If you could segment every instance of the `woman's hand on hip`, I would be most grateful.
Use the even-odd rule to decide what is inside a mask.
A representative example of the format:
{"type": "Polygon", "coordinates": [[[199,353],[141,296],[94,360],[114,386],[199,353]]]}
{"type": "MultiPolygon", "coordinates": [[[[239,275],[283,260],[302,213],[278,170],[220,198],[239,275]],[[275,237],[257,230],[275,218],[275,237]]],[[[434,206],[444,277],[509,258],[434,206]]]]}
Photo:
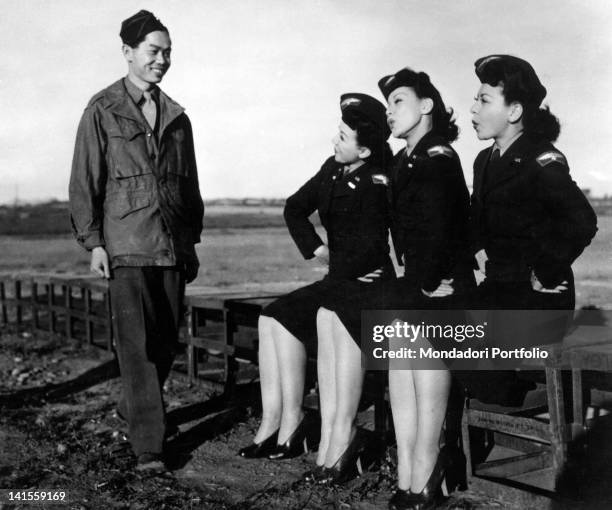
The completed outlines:
{"type": "Polygon", "coordinates": [[[383,268],[379,268],[374,271],[362,276],[357,278],[360,281],[366,283],[370,283],[378,279],[382,276],[383,272],[383,268]]]}
{"type": "Polygon", "coordinates": [[[324,244],[320,246],[313,253],[316,258],[322,265],[327,266],[329,265],[329,250],[327,245],[324,244]]]}
{"type": "Polygon", "coordinates": [[[562,282],[554,288],[545,288],[532,270],[531,277],[531,285],[533,290],[537,292],[544,293],[560,294],[568,289],[568,281],[566,280],[562,282]]]}
{"type": "Polygon", "coordinates": [[[454,293],[454,289],[453,285],[454,279],[442,279],[440,285],[435,290],[431,292],[421,289],[423,294],[428,297],[432,298],[445,297],[452,295],[454,293]]]}

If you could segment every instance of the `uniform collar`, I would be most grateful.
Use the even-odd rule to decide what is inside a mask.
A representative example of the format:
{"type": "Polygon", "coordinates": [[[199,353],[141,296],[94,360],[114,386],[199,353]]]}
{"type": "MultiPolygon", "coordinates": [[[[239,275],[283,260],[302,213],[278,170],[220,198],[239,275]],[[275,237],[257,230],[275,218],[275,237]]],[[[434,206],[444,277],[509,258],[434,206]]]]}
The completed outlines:
{"type": "Polygon", "coordinates": [[[498,144],[499,143],[495,142],[492,149],[493,151],[497,149],[500,153],[500,157],[504,155],[504,153],[508,151],[508,149],[512,147],[517,140],[523,135],[524,131],[519,131],[521,132],[516,133],[511,139],[506,142],[503,146],[498,144]]]}
{"type": "MultiPolygon", "coordinates": [[[[428,149],[435,145],[441,144],[446,145],[448,142],[444,138],[437,134],[432,131],[429,131],[419,140],[413,149],[410,154],[404,154],[407,156],[413,156],[422,155],[426,153],[428,149]]],[[[407,151],[403,151],[406,153],[407,151]]]]}
{"type": "MultiPolygon", "coordinates": [[[[141,123],[145,122],[140,111],[129,92],[127,87],[126,80],[123,77],[105,89],[104,94],[103,107],[110,110],[117,115],[131,119],[141,123]]],[[[184,112],[184,108],[169,97],[161,89],[157,88],[159,112],[161,116],[161,121],[159,129],[160,136],[162,135],[166,127],[175,119],[184,112]]]]}
{"type": "MultiPolygon", "coordinates": [[[[123,80],[125,88],[128,94],[132,99],[136,105],[139,105],[143,98],[144,91],[138,87],[126,76],[123,80]]],[[[153,98],[157,101],[159,97],[159,88],[155,85],[150,91],[153,98]]]]}

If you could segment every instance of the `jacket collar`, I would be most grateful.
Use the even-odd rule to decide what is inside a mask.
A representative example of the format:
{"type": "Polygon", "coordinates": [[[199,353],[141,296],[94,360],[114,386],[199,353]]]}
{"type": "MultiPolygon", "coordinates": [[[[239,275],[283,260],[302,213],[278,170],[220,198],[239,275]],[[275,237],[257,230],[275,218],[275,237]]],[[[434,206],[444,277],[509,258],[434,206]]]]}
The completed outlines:
{"type": "MultiPolygon", "coordinates": [[[[488,173],[484,192],[487,193],[493,189],[516,176],[520,171],[524,158],[530,151],[532,143],[527,136],[521,134],[506,150],[501,156],[495,172],[491,174],[490,169],[485,169],[488,173]]],[[[491,156],[494,146],[491,146],[486,153],[487,156],[482,163],[486,167],[491,156]]]]}
{"type": "Polygon", "coordinates": [[[429,131],[419,140],[413,149],[409,156],[421,156],[426,154],[428,149],[436,145],[447,145],[448,143],[444,138],[437,134],[431,131],[429,131]]]}
{"type": "MultiPolygon", "coordinates": [[[[111,111],[115,114],[135,121],[141,123],[146,122],[141,112],[128,92],[123,78],[110,85],[104,92],[104,99],[103,106],[111,111]]],[[[177,103],[168,96],[160,89],[158,89],[159,109],[160,118],[159,135],[160,139],[166,127],[184,112],[184,108],[177,103]]]]}
{"type": "Polygon", "coordinates": [[[328,214],[332,199],[334,195],[336,196],[353,193],[354,189],[348,184],[351,183],[357,187],[359,183],[364,177],[364,173],[372,166],[366,161],[365,163],[343,178],[340,169],[343,166],[337,163],[332,167],[333,169],[328,175],[327,179],[323,186],[322,198],[319,209],[320,215],[324,216],[328,214]]]}
{"type": "Polygon", "coordinates": [[[429,130],[417,143],[409,155],[404,147],[394,158],[392,173],[392,186],[395,191],[388,196],[396,195],[402,190],[411,182],[413,176],[415,175],[414,170],[423,159],[427,157],[427,150],[436,145],[446,145],[449,143],[443,138],[429,130]]]}

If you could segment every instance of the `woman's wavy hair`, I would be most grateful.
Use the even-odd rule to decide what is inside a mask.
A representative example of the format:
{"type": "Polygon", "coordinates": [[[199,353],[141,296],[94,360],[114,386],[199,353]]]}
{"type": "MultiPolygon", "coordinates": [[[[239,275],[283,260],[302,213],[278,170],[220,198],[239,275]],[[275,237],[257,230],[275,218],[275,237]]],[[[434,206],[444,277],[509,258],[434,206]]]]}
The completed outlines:
{"type": "Polygon", "coordinates": [[[378,165],[383,169],[387,168],[393,158],[393,154],[388,142],[388,133],[381,131],[381,128],[373,122],[365,118],[361,117],[354,121],[352,128],[356,131],[357,137],[357,143],[362,147],[367,147],[371,152],[370,156],[365,160],[378,165]]]}
{"type": "Polygon", "coordinates": [[[447,108],[438,90],[432,83],[428,74],[423,72],[418,72],[412,71],[414,77],[412,85],[409,85],[420,99],[429,98],[433,101],[432,116],[432,132],[441,136],[449,142],[456,140],[459,134],[459,129],[455,121],[453,108],[447,108]]]}
{"type": "Polygon", "coordinates": [[[507,58],[493,58],[476,67],[476,73],[481,82],[495,87],[501,86],[505,102],[509,105],[514,102],[520,103],[523,108],[523,115],[522,119],[525,134],[535,140],[544,140],[552,142],[556,140],[560,133],[560,124],[558,119],[550,110],[548,106],[540,106],[547,91],[539,82],[532,67],[524,61],[515,57],[507,58]]]}

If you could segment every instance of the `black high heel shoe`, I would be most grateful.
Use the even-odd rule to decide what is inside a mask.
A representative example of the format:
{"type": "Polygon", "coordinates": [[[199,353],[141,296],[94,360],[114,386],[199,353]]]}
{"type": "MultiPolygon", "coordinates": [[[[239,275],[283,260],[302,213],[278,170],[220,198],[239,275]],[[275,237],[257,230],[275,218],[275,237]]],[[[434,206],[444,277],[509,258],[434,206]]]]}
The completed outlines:
{"type": "Polygon", "coordinates": [[[311,430],[313,426],[313,423],[310,419],[308,414],[305,414],[304,417],[294,431],[284,443],[275,445],[275,448],[268,453],[268,458],[271,460],[282,460],[296,457],[304,453],[308,453],[308,436],[311,435],[311,430]]]}
{"type": "Polygon", "coordinates": [[[361,434],[357,431],[344,452],[337,460],[333,466],[325,469],[325,476],[321,479],[321,483],[338,484],[342,484],[347,482],[357,476],[362,474],[362,470],[360,457],[365,448],[365,442],[361,434]]]}
{"type": "Polygon", "coordinates": [[[277,430],[261,442],[252,444],[243,448],[238,451],[238,455],[244,458],[260,458],[268,456],[276,447],[277,443],[278,435],[278,428],[277,430]]]}
{"type": "Polygon", "coordinates": [[[303,473],[301,477],[304,482],[317,484],[324,482],[328,477],[327,472],[327,468],[323,465],[316,465],[314,468],[303,473]]]}
{"type": "Polygon", "coordinates": [[[447,464],[445,480],[446,489],[449,494],[456,490],[467,491],[467,473],[466,458],[464,453],[461,448],[454,446],[446,446],[442,449],[446,451],[447,460],[447,464]]]}
{"type": "Polygon", "coordinates": [[[442,449],[439,454],[436,463],[428,480],[423,489],[420,493],[416,494],[410,491],[410,495],[415,498],[411,506],[397,507],[393,510],[432,510],[440,503],[443,498],[442,486],[449,461],[448,455],[446,450],[442,449]]]}
{"type": "Polygon", "coordinates": [[[398,488],[389,501],[388,506],[389,510],[402,510],[411,509],[413,504],[418,501],[418,496],[410,492],[410,490],[404,490],[398,488]]]}

